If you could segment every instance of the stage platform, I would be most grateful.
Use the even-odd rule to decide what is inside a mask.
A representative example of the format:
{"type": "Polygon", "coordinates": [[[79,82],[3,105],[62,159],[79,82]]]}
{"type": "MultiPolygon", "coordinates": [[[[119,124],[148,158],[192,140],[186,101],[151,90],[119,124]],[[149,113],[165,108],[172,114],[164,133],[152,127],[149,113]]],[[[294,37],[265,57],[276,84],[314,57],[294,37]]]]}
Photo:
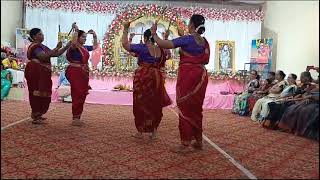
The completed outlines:
{"type": "MultiPolygon", "coordinates": [[[[113,87],[119,84],[123,84],[128,85],[132,87],[132,78],[119,78],[109,77],[111,78],[97,79],[90,79],[90,85],[93,89],[89,91],[89,95],[87,96],[86,103],[97,104],[129,105],[132,105],[133,101],[132,92],[126,92],[112,91],[113,87]]],[[[214,80],[210,80],[208,85],[203,107],[205,109],[231,109],[233,104],[234,96],[234,92],[242,91],[244,85],[236,81],[214,80]],[[229,92],[231,94],[224,95],[220,94],[221,91],[229,92]]],[[[17,100],[23,100],[28,101],[28,92],[27,88],[12,88],[9,94],[8,99],[17,100]]],[[[176,106],[175,100],[176,96],[175,91],[175,87],[176,83],[175,79],[167,79],[165,84],[169,95],[173,102],[172,107],[176,106]]],[[[52,102],[57,102],[58,100],[57,90],[55,89],[57,82],[57,77],[53,77],[53,91],[52,102]]]]}

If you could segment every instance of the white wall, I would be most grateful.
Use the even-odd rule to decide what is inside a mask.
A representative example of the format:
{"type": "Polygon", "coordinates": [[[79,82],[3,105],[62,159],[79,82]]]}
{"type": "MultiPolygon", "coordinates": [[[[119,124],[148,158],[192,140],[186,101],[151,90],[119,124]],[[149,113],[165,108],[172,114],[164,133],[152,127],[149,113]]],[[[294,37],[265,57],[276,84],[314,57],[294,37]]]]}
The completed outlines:
{"type": "Polygon", "coordinates": [[[4,0],[6,1],[1,0],[1,42],[6,42],[10,43],[14,48],[15,46],[15,29],[17,28],[21,28],[22,26],[23,12],[23,2],[22,0],[18,1],[14,1],[4,0]]]}
{"type": "MultiPolygon", "coordinates": [[[[319,60],[319,1],[267,1],[264,8],[265,12],[265,19],[262,28],[262,38],[267,38],[269,37],[274,38],[275,44],[274,55],[273,57],[276,61],[276,69],[280,69],[287,73],[294,73],[298,75],[305,70],[306,66],[311,65],[319,66],[318,58],[319,60]]],[[[314,77],[318,73],[312,73],[314,77]]]]}

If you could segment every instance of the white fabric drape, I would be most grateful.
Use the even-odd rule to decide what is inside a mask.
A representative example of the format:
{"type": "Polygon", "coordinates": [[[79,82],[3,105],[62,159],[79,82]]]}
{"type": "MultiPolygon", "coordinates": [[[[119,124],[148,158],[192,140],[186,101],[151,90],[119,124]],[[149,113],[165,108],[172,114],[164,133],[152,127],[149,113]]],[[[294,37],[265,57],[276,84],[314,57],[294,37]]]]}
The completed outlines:
{"type": "MultiPolygon", "coordinates": [[[[87,31],[91,29],[95,30],[101,43],[108,27],[116,16],[115,14],[88,13],[86,12],[75,12],[59,10],[54,10],[35,8],[30,8],[26,7],[26,28],[30,29],[36,27],[41,28],[45,37],[44,44],[51,48],[56,46],[58,39],[58,24],[61,28],[61,32],[69,32],[72,23],[76,22],[80,29],[87,31]]],[[[251,47],[251,41],[254,39],[259,39],[261,36],[261,22],[235,21],[231,21],[225,22],[221,21],[207,20],[205,25],[206,27],[206,31],[204,35],[209,42],[211,51],[210,62],[206,67],[210,70],[215,70],[215,45],[217,40],[226,40],[235,41],[235,66],[236,70],[243,69],[244,63],[249,62],[250,61],[251,47]]],[[[90,37],[88,37],[87,44],[91,43],[90,37]]]]}
{"type": "MultiPolygon", "coordinates": [[[[96,31],[99,40],[102,41],[103,38],[106,32],[108,27],[116,16],[115,14],[107,14],[80,12],[75,12],[59,10],[55,10],[32,8],[26,8],[26,28],[30,29],[36,27],[40,28],[43,32],[45,37],[44,43],[49,47],[55,47],[57,43],[58,39],[58,27],[60,24],[61,32],[69,32],[71,28],[72,22],[77,22],[79,29],[86,31],[92,29],[96,31]]],[[[91,43],[89,40],[87,43],[91,43]]]]}

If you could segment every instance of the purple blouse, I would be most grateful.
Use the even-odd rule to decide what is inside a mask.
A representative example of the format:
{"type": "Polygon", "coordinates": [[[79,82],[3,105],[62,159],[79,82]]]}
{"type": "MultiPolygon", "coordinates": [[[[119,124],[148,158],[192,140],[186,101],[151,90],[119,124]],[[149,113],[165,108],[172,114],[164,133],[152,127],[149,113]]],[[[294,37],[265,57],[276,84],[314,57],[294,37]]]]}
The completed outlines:
{"type": "Polygon", "coordinates": [[[42,48],[41,47],[36,48],[34,51],[33,51],[31,56],[33,56],[31,57],[36,59],[38,54],[43,53],[45,53],[44,49],[42,49],[44,48],[48,48],[49,50],[49,48],[43,45],[41,46],[44,47],[42,48]]]}
{"type": "Polygon", "coordinates": [[[172,40],[173,43],[175,48],[180,47],[181,47],[182,50],[192,55],[196,55],[195,56],[199,55],[203,53],[206,47],[198,45],[194,37],[195,36],[189,35],[186,36],[179,37],[177,38],[172,40]]]}
{"type": "Polygon", "coordinates": [[[157,62],[159,62],[160,58],[161,57],[156,58],[152,56],[151,55],[148,48],[146,44],[130,44],[130,48],[131,52],[133,52],[137,54],[139,60],[138,60],[139,62],[152,63],[150,64],[157,62]]]}
{"type": "MultiPolygon", "coordinates": [[[[71,49],[70,52],[71,57],[73,61],[79,61],[80,63],[81,59],[81,54],[79,50],[77,49],[71,49]]],[[[92,51],[93,50],[93,46],[84,46],[88,51],[92,51]]]]}

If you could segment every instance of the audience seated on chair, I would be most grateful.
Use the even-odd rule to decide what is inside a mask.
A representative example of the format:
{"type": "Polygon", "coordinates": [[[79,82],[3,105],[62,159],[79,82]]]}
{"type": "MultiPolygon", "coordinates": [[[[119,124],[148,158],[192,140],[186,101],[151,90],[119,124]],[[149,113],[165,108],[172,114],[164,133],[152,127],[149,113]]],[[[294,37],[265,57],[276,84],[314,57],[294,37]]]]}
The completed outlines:
{"type": "Polygon", "coordinates": [[[284,90],[287,85],[286,81],[284,79],[286,75],[285,74],[283,71],[280,70],[276,72],[276,78],[278,81],[278,83],[273,86],[272,87],[269,91],[269,94],[266,96],[258,100],[255,104],[252,111],[251,118],[253,121],[257,121],[257,120],[261,121],[265,118],[268,113],[268,103],[273,101],[277,98],[280,97],[281,92],[284,90]]]}
{"type": "Polygon", "coordinates": [[[2,63],[1,64],[1,101],[3,101],[8,95],[11,88],[12,82],[11,84],[12,80],[12,77],[10,73],[11,72],[6,69],[4,69],[4,67],[2,63]]]}

